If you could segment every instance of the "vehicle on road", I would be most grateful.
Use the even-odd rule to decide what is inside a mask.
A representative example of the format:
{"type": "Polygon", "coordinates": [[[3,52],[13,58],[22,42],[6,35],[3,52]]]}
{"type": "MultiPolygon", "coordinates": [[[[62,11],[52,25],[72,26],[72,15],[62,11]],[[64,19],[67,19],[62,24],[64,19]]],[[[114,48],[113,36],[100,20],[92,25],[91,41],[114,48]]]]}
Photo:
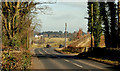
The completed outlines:
{"type": "Polygon", "coordinates": [[[60,48],[64,47],[64,45],[60,44],[59,47],[60,48]]]}
{"type": "Polygon", "coordinates": [[[48,43],[46,46],[46,48],[50,48],[51,47],[48,43]]]}

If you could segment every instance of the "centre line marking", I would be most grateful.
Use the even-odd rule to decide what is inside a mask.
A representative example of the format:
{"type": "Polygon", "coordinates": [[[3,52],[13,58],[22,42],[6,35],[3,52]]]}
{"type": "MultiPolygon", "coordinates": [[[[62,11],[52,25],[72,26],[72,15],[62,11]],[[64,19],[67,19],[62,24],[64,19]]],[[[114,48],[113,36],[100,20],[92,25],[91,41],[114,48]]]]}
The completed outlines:
{"type": "Polygon", "coordinates": [[[71,62],[69,60],[65,60],[67,62],[71,62]]]}
{"type": "Polygon", "coordinates": [[[82,68],[83,66],[80,65],[76,63],[71,63],[77,66],[82,68]]]}
{"type": "Polygon", "coordinates": [[[40,54],[44,54],[40,51],[39,52],[40,54]]]}
{"type": "Polygon", "coordinates": [[[68,60],[64,59],[65,61],[71,63],[76,66],[81,68],[84,67],[76,63],[71,62],[68,60]]]}
{"type": "Polygon", "coordinates": [[[99,66],[88,63],[81,60],[74,60],[79,62],[93,67],[100,69],[104,69],[105,68],[99,67],[99,66]]]}
{"type": "Polygon", "coordinates": [[[49,54],[51,53],[47,52],[44,48],[43,51],[48,54],[49,54]]]}

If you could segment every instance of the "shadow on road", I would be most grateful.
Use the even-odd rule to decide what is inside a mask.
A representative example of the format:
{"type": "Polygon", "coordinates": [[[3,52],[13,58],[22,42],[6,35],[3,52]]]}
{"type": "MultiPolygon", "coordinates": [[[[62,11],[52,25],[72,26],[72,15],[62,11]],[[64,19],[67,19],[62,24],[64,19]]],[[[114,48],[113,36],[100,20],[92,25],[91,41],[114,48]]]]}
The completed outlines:
{"type": "Polygon", "coordinates": [[[33,57],[44,58],[54,58],[59,59],[57,58],[61,59],[59,58],[63,59],[62,58],[66,59],[68,58],[71,59],[69,58],[74,59],[80,59],[75,55],[76,56],[70,55],[65,55],[61,53],[59,54],[51,54],[53,53],[49,54],[45,53],[44,54],[40,54],[39,49],[35,49],[35,55],[33,55],[33,57]]]}
{"type": "MultiPolygon", "coordinates": [[[[57,54],[51,54],[53,53],[49,54],[46,53],[40,54],[39,49],[40,51],[39,47],[38,49],[33,50],[35,51],[35,55],[32,56],[34,57],[38,57],[36,58],[43,59],[41,58],[46,59],[46,58],[59,59],[79,59],[82,60],[80,59],[85,60],[90,60],[90,59],[83,57],[79,57],[76,55],[65,55],[61,53],[57,54]]],[[[109,69],[116,71],[120,71],[120,66],[114,66],[110,67],[106,67],[109,69]]],[[[105,69],[105,71],[106,71],[106,70],[105,69]]]]}

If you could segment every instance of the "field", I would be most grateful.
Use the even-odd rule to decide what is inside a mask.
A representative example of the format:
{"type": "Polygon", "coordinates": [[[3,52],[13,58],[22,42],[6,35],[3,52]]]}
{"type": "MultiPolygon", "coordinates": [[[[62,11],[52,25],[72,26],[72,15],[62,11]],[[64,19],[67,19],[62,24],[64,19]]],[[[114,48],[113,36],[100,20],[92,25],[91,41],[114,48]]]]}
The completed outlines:
{"type": "MultiPolygon", "coordinates": [[[[52,48],[53,47],[59,47],[60,44],[64,45],[65,41],[65,38],[45,38],[45,42],[42,44],[37,44],[33,43],[34,46],[32,47],[44,47],[48,44],[50,44],[52,48]]],[[[68,39],[70,38],[67,38],[67,46],[68,45],[73,41],[69,41],[68,39]]],[[[40,41],[39,39],[38,41],[40,41]]],[[[36,40],[36,39],[35,38],[35,40],[36,40]]]]}
{"type": "MultiPolygon", "coordinates": [[[[45,41],[42,41],[45,43],[39,43],[42,42],[40,38],[34,38],[34,40],[32,40],[36,42],[33,43],[33,47],[46,47],[47,44],[50,44],[52,48],[53,47],[59,47],[60,44],[64,45],[65,43],[65,38],[44,38],[45,41]]],[[[99,47],[105,47],[105,40],[103,35],[102,34],[99,47]]],[[[67,43],[66,41],[67,45],[68,45],[74,41],[69,41],[69,38],[67,38],[67,43]]],[[[91,45],[91,41],[88,42],[89,48],[91,45]]],[[[74,45],[74,44],[73,43],[73,45],[74,45]]]]}

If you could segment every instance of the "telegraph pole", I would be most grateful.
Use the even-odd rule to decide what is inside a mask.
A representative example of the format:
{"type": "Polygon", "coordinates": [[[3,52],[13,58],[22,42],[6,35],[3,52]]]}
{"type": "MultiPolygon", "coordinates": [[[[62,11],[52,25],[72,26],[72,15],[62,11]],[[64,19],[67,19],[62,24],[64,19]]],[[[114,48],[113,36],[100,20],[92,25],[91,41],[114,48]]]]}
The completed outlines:
{"type": "Polygon", "coordinates": [[[91,23],[91,47],[93,47],[93,2],[91,5],[91,18],[92,16],[91,23]]]}
{"type": "Polygon", "coordinates": [[[67,23],[65,23],[65,42],[64,46],[67,47],[66,43],[67,39],[67,23]]]}

